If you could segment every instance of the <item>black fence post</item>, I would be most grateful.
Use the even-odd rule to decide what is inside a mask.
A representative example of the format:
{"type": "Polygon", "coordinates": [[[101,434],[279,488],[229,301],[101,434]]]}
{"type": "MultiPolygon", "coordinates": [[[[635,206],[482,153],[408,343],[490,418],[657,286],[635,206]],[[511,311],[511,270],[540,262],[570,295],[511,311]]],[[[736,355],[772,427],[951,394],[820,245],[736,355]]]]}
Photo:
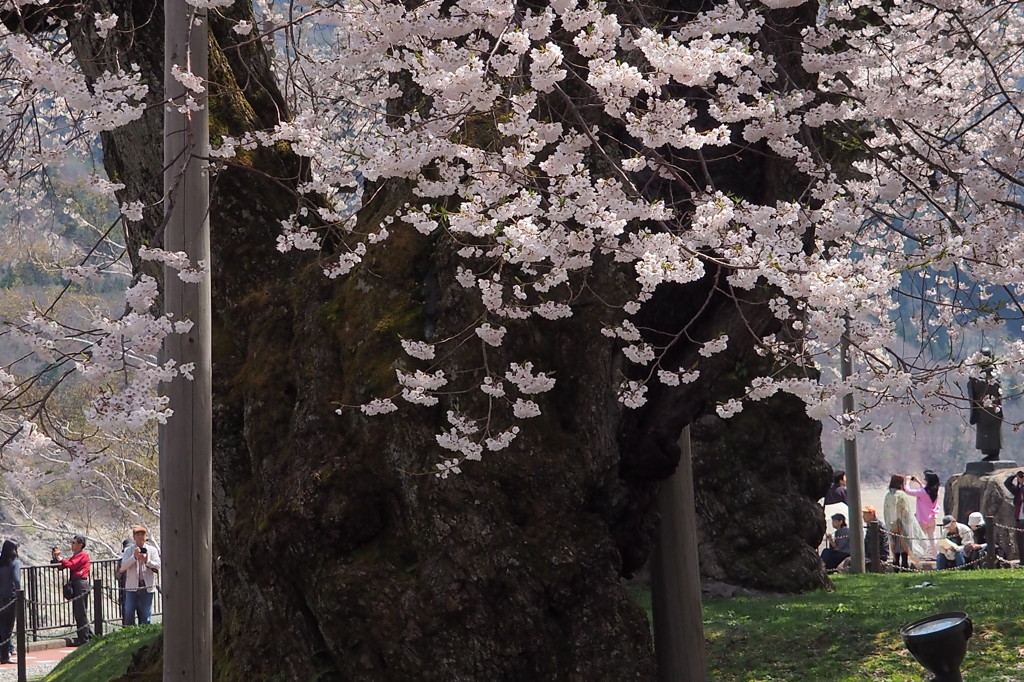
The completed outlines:
{"type": "MultiPolygon", "coordinates": [[[[63,598],[61,588],[67,580],[67,571],[58,564],[22,566],[22,585],[26,587],[24,596],[26,613],[25,631],[29,642],[44,639],[55,631],[74,627],[72,602],[63,598]]],[[[93,561],[91,565],[91,577],[99,582],[94,584],[93,592],[96,600],[94,611],[88,618],[96,625],[96,635],[107,629],[106,614],[112,615],[111,622],[121,623],[120,590],[113,586],[117,586],[117,570],[120,564],[119,559],[93,561]]],[[[153,615],[158,616],[162,614],[161,594],[154,595],[153,615]]]]}
{"type": "Polygon", "coordinates": [[[103,635],[104,618],[103,617],[103,582],[102,578],[96,578],[93,584],[94,606],[94,633],[98,637],[103,635]]]}
{"type": "Polygon", "coordinates": [[[15,630],[17,637],[17,658],[18,682],[27,682],[27,668],[26,655],[27,651],[26,638],[26,621],[25,598],[25,591],[23,589],[16,591],[16,625],[15,630]]]}
{"type": "Polygon", "coordinates": [[[882,572],[882,567],[880,559],[880,525],[878,520],[870,521],[867,528],[867,536],[868,558],[870,562],[869,571],[873,573],[877,573],[882,572]]]}
{"type": "Polygon", "coordinates": [[[38,641],[38,625],[39,621],[38,604],[41,601],[40,596],[39,584],[37,571],[27,571],[28,575],[28,588],[27,597],[30,603],[28,613],[29,624],[32,630],[32,641],[38,641]]]}
{"type": "Polygon", "coordinates": [[[996,548],[997,544],[996,537],[997,532],[993,514],[986,517],[987,528],[986,533],[987,545],[985,559],[985,567],[991,569],[996,567],[996,548]]]}

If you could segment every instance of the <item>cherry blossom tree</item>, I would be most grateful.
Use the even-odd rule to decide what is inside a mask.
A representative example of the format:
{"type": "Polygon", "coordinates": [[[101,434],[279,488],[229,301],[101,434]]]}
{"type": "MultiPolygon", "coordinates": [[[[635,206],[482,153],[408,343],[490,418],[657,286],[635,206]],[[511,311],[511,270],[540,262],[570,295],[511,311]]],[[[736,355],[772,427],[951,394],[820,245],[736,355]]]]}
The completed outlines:
{"type": "MultiPolygon", "coordinates": [[[[213,256],[207,265],[161,249],[161,110],[196,103],[163,101],[159,2],[18,0],[3,9],[4,151],[0,196],[9,214],[34,223],[50,219],[46,178],[72,155],[89,156],[98,134],[106,176],[94,180],[119,205],[134,276],[123,314],[74,331],[48,314],[28,313],[8,327],[47,362],[89,378],[100,390],[85,414],[96,428],[139,428],[170,415],[157,387],[188,368],[156,360],[162,339],[189,326],[160,312],[158,264],[171,263],[186,278],[213,277],[217,578],[226,618],[220,635],[223,679],[281,674],[432,679],[634,679],[651,675],[648,630],[617,582],[643,562],[657,481],[675,468],[679,429],[698,418],[735,419],[787,394],[803,401],[805,420],[829,422],[846,437],[870,426],[871,407],[905,403],[931,416],[965,407],[965,380],[981,370],[965,334],[983,332],[999,340],[998,365],[1018,365],[1022,254],[1015,238],[1020,211],[1021,11],[1016,3],[834,2],[822,7],[798,0],[647,3],[556,0],[549,2],[192,2],[210,12],[211,76],[205,83],[181,64],[174,76],[192,91],[210,94],[213,256]],[[858,371],[843,380],[828,371],[845,333],[858,371]],[[288,637],[250,627],[288,614],[288,637]],[[838,398],[853,392],[861,411],[840,417],[838,398]]],[[[4,440],[13,448],[71,446],[24,417],[4,440]]],[[[0,378],[5,394],[20,381],[13,365],[0,378]]],[[[74,276],[89,277],[92,254],[84,254],[74,276]]]]}

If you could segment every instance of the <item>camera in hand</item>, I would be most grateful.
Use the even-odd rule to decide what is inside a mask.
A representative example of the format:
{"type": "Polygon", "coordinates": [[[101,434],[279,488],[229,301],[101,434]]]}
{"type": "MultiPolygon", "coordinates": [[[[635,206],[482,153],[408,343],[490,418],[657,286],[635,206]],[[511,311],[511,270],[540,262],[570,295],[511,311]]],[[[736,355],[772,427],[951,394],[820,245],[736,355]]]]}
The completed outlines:
{"type": "Polygon", "coordinates": [[[139,550],[141,554],[146,555],[148,552],[147,548],[143,547],[139,550]]]}

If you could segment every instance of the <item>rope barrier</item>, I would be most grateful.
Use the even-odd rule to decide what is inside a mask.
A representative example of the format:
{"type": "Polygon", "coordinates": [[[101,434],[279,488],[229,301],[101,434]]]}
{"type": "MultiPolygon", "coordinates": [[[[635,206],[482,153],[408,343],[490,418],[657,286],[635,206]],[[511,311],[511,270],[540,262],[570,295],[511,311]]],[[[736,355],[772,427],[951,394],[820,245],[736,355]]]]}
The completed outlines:
{"type": "Polygon", "coordinates": [[[67,599],[57,602],[47,602],[36,600],[31,600],[27,598],[25,601],[26,605],[30,605],[46,607],[55,607],[60,606],[66,603],[70,604],[81,599],[88,597],[90,590],[87,590],[69,600],[67,599]]]}
{"type": "MultiPolygon", "coordinates": [[[[77,595],[72,599],[63,599],[60,601],[50,602],[25,598],[26,605],[40,606],[45,607],[57,607],[66,604],[70,604],[78,600],[88,597],[92,589],[77,595]]],[[[139,591],[118,587],[104,586],[102,589],[106,597],[112,601],[117,601],[125,593],[139,591]]],[[[0,607],[0,612],[16,602],[12,601],[9,605],[0,607]]],[[[159,585],[156,585],[154,592],[162,592],[159,585]]]]}
{"type": "MultiPolygon", "coordinates": [[[[932,541],[936,539],[930,536],[918,536],[899,533],[889,530],[887,526],[884,531],[889,535],[909,540],[932,541]]],[[[997,523],[991,524],[996,528],[1011,531],[1024,531],[1024,527],[1008,526],[997,523]]]]}
{"type": "MultiPolygon", "coordinates": [[[[908,540],[931,541],[937,539],[929,536],[919,536],[900,533],[890,530],[886,527],[885,531],[888,535],[908,540]]],[[[1015,532],[1019,531],[1024,532],[1024,527],[1009,526],[994,522],[990,525],[998,529],[1015,532]]],[[[985,524],[987,527],[989,524],[985,524]]]]}
{"type": "Polygon", "coordinates": [[[993,525],[997,528],[1012,531],[1016,531],[1020,530],[1024,531],[1024,528],[1019,528],[1015,526],[1008,526],[994,522],[993,521],[993,525]]]}
{"type": "MultiPolygon", "coordinates": [[[[987,538],[989,542],[979,543],[971,542],[963,543],[959,552],[966,557],[978,550],[963,551],[967,545],[983,545],[987,548],[976,558],[969,560],[959,566],[955,565],[956,559],[945,558],[951,565],[940,568],[927,569],[918,567],[924,561],[937,561],[940,551],[931,556],[918,557],[914,554],[905,552],[890,552],[890,558],[878,562],[879,567],[888,567],[894,572],[908,572],[921,573],[937,571],[962,570],[970,570],[988,567],[991,560],[993,568],[1024,568],[1024,561],[1015,562],[1000,555],[1000,547],[995,541],[995,530],[1000,529],[1017,533],[1024,532],[1024,527],[1008,526],[994,522],[989,516],[989,522],[978,527],[983,528],[992,528],[992,538],[987,538]],[[915,565],[901,565],[897,560],[897,556],[915,556],[915,565]],[[996,553],[989,557],[989,549],[996,553]]],[[[927,536],[917,536],[890,530],[883,526],[879,528],[880,538],[883,543],[887,540],[890,547],[906,547],[916,541],[922,541],[933,547],[937,540],[944,539],[927,536]]],[[[834,568],[828,573],[836,572],[834,568]]]]}
{"type": "MultiPolygon", "coordinates": [[[[979,566],[982,564],[984,557],[969,561],[962,565],[958,566],[950,566],[941,569],[937,568],[931,569],[922,569],[915,566],[906,566],[898,565],[891,560],[882,561],[881,564],[892,567],[895,572],[909,572],[926,573],[940,571],[964,570],[977,565],[979,566]]],[[[946,559],[949,561],[954,561],[956,560],[946,559]]]]}
{"type": "MultiPolygon", "coordinates": [[[[977,559],[971,560],[962,565],[958,566],[953,565],[940,569],[936,567],[930,569],[920,568],[912,564],[907,566],[899,565],[893,559],[880,560],[880,565],[890,567],[894,573],[902,572],[929,573],[939,571],[947,571],[971,569],[976,566],[982,568],[987,557],[983,555],[977,559]]],[[[1014,564],[1013,560],[1008,560],[997,555],[995,558],[996,563],[1001,565],[1002,568],[1019,568],[1021,564],[1014,564]]],[[[837,572],[837,568],[826,572],[830,573],[837,572]]],[[[946,561],[955,562],[955,559],[947,559],[946,561]]]]}

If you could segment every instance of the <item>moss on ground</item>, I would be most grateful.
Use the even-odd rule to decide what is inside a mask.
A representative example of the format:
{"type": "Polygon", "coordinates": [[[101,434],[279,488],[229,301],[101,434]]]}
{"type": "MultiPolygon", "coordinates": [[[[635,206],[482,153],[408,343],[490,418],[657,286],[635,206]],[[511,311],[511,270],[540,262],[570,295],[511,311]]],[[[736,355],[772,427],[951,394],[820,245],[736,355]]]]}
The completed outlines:
{"type": "MultiPolygon", "coordinates": [[[[95,638],[66,657],[44,678],[42,682],[100,682],[117,680],[125,675],[135,656],[141,654],[152,645],[159,645],[163,629],[161,625],[147,625],[122,629],[102,637],[95,638]]],[[[151,680],[161,680],[161,669],[154,671],[133,672],[132,679],[138,682],[147,682],[151,680]]]]}

